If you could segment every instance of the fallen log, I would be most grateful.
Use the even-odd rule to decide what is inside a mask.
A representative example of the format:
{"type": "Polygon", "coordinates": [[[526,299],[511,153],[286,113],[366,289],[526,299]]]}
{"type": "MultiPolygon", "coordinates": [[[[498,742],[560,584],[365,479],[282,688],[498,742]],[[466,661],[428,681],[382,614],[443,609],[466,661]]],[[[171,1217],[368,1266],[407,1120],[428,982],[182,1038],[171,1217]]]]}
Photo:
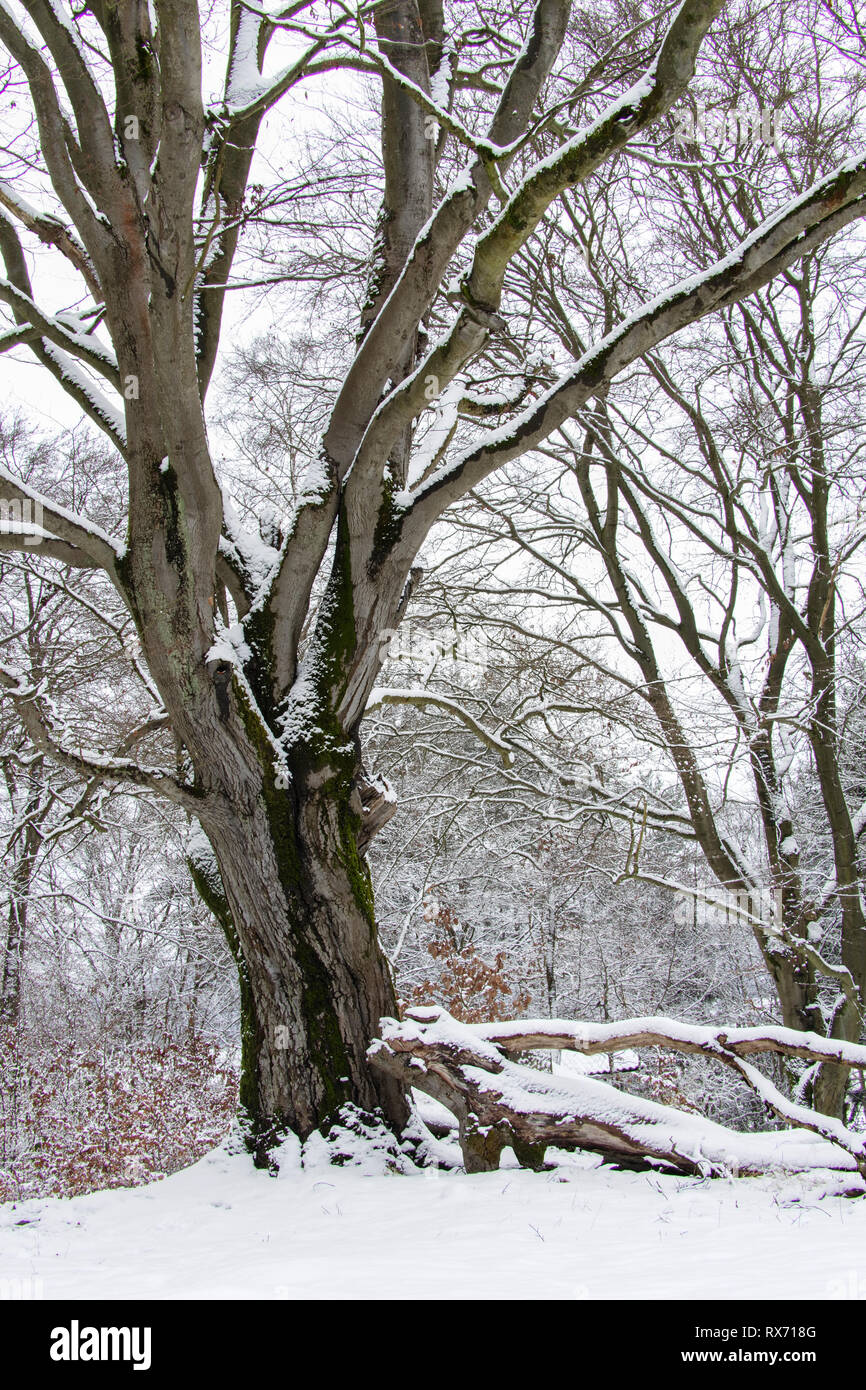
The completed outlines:
{"type": "Polygon", "coordinates": [[[467,1173],[498,1169],[502,1149],[510,1147],[523,1167],[541,1168],[548,1148],[591,1151],[623,1166],[658,1166],[688,1174],[758,1174],[775,1168],[795,1172],[821,1167],[853,1173],[857,1191],[866,1190],[866,1139],[834,1120],[793,1104],[743,1057],[751,1052],[784,1051],[813,1060],[825,1060],[831,1047],[833,1058],[857,1067],[866,1064],[866,1049],[837,1043],[783,1029],[747,1030],[701,1029],[664,1019],[634,1020],[618,1026],[545,1022],[463,1025],[439,1007],[411,1008],[403,1021],[382,1019],[382,1035],[369,1049],[370,1062],[443,1103],[456,1117],[461,1148],[467,1173]],[[638,1046],[667,1046],[704,1053],[733,1067],[775,1113],[798,1127],[791,1131],[743,1134],[695,1115],[624,1093],[596,1078],[551,1076],[511,1061],[506,1053],[541,1047],[598,1052],[638,1046]]]}

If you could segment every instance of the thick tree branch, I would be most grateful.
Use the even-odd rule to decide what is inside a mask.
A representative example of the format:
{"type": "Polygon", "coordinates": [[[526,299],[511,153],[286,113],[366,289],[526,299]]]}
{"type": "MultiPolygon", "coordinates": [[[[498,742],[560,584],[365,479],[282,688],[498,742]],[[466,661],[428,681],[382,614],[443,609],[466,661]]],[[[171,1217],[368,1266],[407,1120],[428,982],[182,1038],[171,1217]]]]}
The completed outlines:
{"type": "Polygon", "coordinates": [[[123,548],[97,525],[54,503],[34,489],[27,486],[0,467],[0,484],[4,500],[26,505],[30,519],[41,518],[35,525],[90,559],[93,566],[102,569],[114,579],[116,574],[116,565],[123,548]]]}
{"type": "MultiPolygon", "coordinates": [[[[57,335],[64,336],[63,324],[59,325],[53,338],[44,336],[40,330],[32,337],[29,332],[34,314],[40,317],[35,305],[23,247],[17,230],[0,206],[0,249],[7,271],[9,291],[7,298],[17,323],[28,326],[26,345],[88,416],[96,423],[123,456],[126,452],[125,423],[120,413],[79,368],[74,357],[68,356],[64,348],[58,346],[57,335]]],[[[110,357],[100,364],[100,369],[106,375],[112,365],[110,357]]],[[[76,358],[81,356],[77,340],[82,335],[72,334],[72,346],[76,346],[76,358]]]]}
{"type": "MultiPolygon", "coordinates": [[[[476,160],[435,211],[427,226],[423,228],[395,286],[363,340],[338,396],[323,444],[329,456],[336,461],[342,477],[348,470],[386,381],[393,376],[393,371],[408,335],[413,334],[438,291],[451,258],[490,199],[492,188],[482,160],[476,160]]],[[[490,128],[488,140],[500,146],[512,143],[525,129],[540,91],[560,51],[570,12],[569,0],[538,0],[524,47],[514,63],[490,128]]]]}
{"type": "Polygon", "coordinates": [[[96,304],[102,304],[103,292],[90,259],[76,237],[62,221],[52,215],[35,210],[24,200],[19,198],[12,187],[7,183],[0,181],[0,204],[10,212],[44,244],[55,246],[81,275],[96,304]]]}
{"type": "Polygon", "coordinates": [[[13,308],[17,322],[30,324],[39,330],[40,335],[71,354],[102,375],[118,392],[122,388],[114,354],[106,349],[94,338],[74,330],[57,317],[46,314],[23,292],[15,287],[10,281],[0,278],[0,300],[13,308]]]}
{"type": "Polygon", "coordinates": [[[423,485],[408,508],[403,530],[413,554],[437,515],[496,468],[539,444],[590,400],[603,392],[622,370],[672,334],[712,312],[735,303],[771,280],[782,268],[796,262],[806,252],[866,213],[866,159],[859,157],[840,166],[743,240],[737,248],[698,276],[692,276],[659,295],[609,333],[530,408],[443,468],[423,485]]]}
{"type": "Polygon", "coordinates": [[[469,302],[490,311],[498,310],[505,272],[510,261],[535,229],[549,206],[564,190],[579,185],[633,137],[665,113],[685,90],[694,72],[697,54],[709,27],[723,7],[723,0],[683,0],[662,42],[657,57],[635,85],[610,104],[605,112],[588,128],[579,132],[551,157],[539,163],[505,205],[492,226],[479,241],[463,293],[469,302]]]}
{"type": "Polygon", "coordinates": [[[22,525],[19,529],[6,529],[8,522],[1,522],[0,527],[0,551],[7,553],[15,552],[57,560],[73,568],[91,570],[101,568],[95,560],[77,547],[48,535],[39,533],[37,528],[22,525]]]}
{"type": "MultiPolygon", "coordinates": [[[[0,40],[21,68],[27,80],[38,124],[41,149],[53,187],[74,224],[92,260],[96,263],[109,244],[109,234],[98,218],[79,180],[79,171],[83,172],[81,150],[61,109],[51,71],[39,49],[32,44],[18,24],[5,0],[0,0],[0,40]]],[[[87,190],[92,196],[98,189],[87,190]]]]}

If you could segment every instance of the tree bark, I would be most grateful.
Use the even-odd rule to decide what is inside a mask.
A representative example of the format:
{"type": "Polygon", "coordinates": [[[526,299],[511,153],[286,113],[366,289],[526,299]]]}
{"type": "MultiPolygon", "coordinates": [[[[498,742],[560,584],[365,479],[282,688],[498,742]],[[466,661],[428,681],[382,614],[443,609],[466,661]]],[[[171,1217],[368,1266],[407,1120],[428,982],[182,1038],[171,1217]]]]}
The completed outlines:
{"type": "Polygon", "coordinates": [[[378,941],[368,866],[357,847],[365,813],[351,758],[342,769],[306,765],[307,750],[301,747],[293,761],[289,787],[281,788],[271,768],[263,768],[258,792],[238,783],[217,814],[206,812],[201,816],[217,864],[192,863],[197,888],[223,927],[238,966],[241,992],[242,1034],[241,1117],[249,1146],[260,1165],[289,1129],[303,1138],[328,1125],[347,1102],[366,1112],[380,1111],[387,1124],[398,1133],[408,1120],[408,1107],[401,1083],[370,1068],[366,1055],[370,1038],[378,1035],[380,1018],[397,1011],[391,969],[378,941]]]}

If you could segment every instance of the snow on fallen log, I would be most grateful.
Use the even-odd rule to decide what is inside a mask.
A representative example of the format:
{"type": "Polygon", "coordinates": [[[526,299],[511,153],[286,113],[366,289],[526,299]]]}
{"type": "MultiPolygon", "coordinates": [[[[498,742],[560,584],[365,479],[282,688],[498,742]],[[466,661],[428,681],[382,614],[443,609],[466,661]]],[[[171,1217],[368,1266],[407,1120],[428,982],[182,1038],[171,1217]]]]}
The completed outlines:
{"type": "Polygon", "coordinates": [[[475,1036],[496,1043],[509,1053],[536,1049],[572,1050],[589,1055],[647,1046],[658,1046],[685,1052],[709,1052],[719,1047],[741,1056],[769,1051],[816,1061],[829,1061],[866,1069],[866,1046],[823,1038],[816,1034],[775,1026],[756,1028],[710,1027],[685,1023],[665,1017],[650,1016],[612,1023],[575,1022],[558,1020],[516,1020],[467,1026],[475,1036]]]}
{"type": "Polygon", "coordinates": [[[839,1122],[789,1102],[741,1053],[779,1050],[821,1061],[829,1055],[847,1065],[865,1065],[866,1050],[783,1029],[742,1030],[704,1029],[665,1019],[641,1019],[619,1024],[591,1024],[542,1021],[469,1025],[460,1023],[439,1007],[411,1008],[404,1020],[382,1019],[382,1035],[369,1049],[371,1063],[442,1103],[456,1116],[466,1172],[496,1170],[503,1147],[511,1147],[522,1166],[540,1168],[547,1148],[590,1151],[626,1166],[658,1165],[691,1175],[756,1174],[777,1169],[796,1173],[820,1167],[857,1174],[856,1191],[866,1176],[866,1140],[839,1122]],[[593,1077],[552,1076],[510,1061],[507,1052],[546,1047],[596,1053],[638,1046],[659,1046],[704,1053],[733,1067],[772,1109],[798,1128],[786,1132],[740,1133],[693,1114],[625,1093],[593,1077]]]}

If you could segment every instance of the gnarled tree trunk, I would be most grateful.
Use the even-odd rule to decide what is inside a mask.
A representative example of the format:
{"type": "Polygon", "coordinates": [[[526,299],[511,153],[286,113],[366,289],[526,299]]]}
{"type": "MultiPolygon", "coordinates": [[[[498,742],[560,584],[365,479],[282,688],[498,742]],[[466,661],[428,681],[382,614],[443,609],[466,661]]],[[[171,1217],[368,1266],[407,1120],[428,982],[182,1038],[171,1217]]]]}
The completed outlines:
{"type": "Polygon", "coordinates": [[[361,823],[358,794],[342,784],[280,788],[267,776],[253,806],[233,808],[206,823],[220,876],[200,860],[193,867],[201,893],[222,924],[237,961],[241,985],[243,1057],[241,1087],[242,1117],[258,1162],[288,1129],[303,1137],[332,1120],[347,1101],[369,1112],[380,1110],[390,1127],[399,1130],[409,1116],[402,1085],[369,1067],[366,1056],[369,1039],[377,1034],[381,1016],[395,1013],[396,1000],[390,967],[378,941],[368,868],[356,846],[361,823]]]}

